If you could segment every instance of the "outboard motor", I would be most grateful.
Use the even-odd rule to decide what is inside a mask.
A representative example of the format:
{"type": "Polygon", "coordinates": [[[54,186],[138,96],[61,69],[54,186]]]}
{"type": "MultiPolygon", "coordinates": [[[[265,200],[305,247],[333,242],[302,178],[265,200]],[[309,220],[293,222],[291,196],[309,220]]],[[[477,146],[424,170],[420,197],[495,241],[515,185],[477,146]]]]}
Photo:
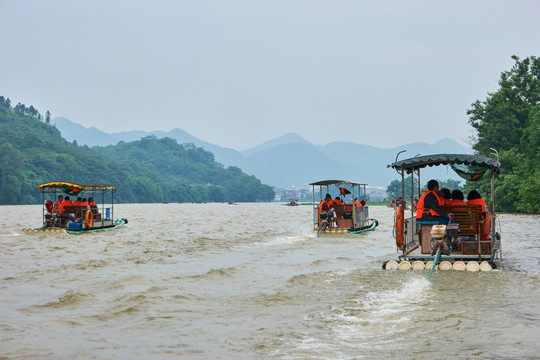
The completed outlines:
{"type": "Polygon", "coordinates": [[[449,224],[447,225],[434,225],[431,231],[432,241],[431,239],[432,256],[436,253],[439,248],[441,249],[441,253],[446,255],[450,255],[453,247],[457,246],[458,242],[459,232],[459,224],[449,224]]]}
{"type": "Polygon", "coordinates": [[[440,247],[441,254],[449,255],[451,253],[451,249],[447,242],[446,235],[446,225],[433,225],[431,232],[432,239],[431,240],[431,246],[432,250],[431,255],[433,256],[437,251],[440,247]]]}

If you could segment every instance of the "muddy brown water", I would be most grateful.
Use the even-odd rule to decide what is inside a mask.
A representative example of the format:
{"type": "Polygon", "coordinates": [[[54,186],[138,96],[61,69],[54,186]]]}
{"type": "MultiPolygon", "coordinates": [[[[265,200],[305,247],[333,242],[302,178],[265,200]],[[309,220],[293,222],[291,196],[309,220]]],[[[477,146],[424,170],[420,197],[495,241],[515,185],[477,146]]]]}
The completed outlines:
{"type": "Polygon", "coordinates": [[[129,219],[128,225],[116,230],[74,235],[63,233],[23,233],[22,228],[39,228],[41,220],[41,206],[0,206],[0,359],[361,359],[398,358],[403,359],[538,358],[540,351],[540,216],[500,215],[503,259],[496,271],[481,273],[437,271],[430,280],[428,271],[382,271],[382,262],[398,257],[392,236],[393,210],[382,206],[370,206],[370,215],[381,222],[377,230],[358,235],[316,235],[311,228],[311,206],[291,207],[269,202],[265,204],[120,204],[115,207],[115,216],[129,219]]]}

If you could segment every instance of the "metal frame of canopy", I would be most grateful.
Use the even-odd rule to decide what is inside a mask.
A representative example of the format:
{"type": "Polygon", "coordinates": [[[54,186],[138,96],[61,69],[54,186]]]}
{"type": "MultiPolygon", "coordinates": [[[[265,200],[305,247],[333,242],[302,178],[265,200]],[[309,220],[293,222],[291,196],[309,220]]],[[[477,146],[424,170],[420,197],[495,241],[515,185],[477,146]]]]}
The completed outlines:
{"type": "MultiPolygon", "coordinates": [[[[366,188],[368,184],[361,183],[345,180],[333,180],[323,180],[311,183],[308,185],[312,186],[312,205],[315,213],[319,206],[320,201],[322,201],[323,197],[323,187],[326,187],[326,191],[325,194],[329,193],[329,187],[333,185],[339,188],[340,186],[344,187],[348,186],[352,188],[351,191],[352,199],[353,203],[356,196],[356,192],[358,192],[357,198],[361,198],[361,190],[363,186],[363,193],[365,198],[367,195],[366,188]],[[319,203],[316,203],[315,198],[315,188],[317,185],[319,188],[319,194],[320,196],[319,203]]],[[[363,216],[356,213],[355,206],[352,206],[352,219],[357,219],[357,216],[363,216]]],[[[358,225],[355,220],[354,226],[358,225]]],[[[367,217],[367,209],[365,214],[367,217]]]]}
{"type": "Polygon", "coordinates": [[[360,183],[344,180],[324,180],[308,184],[312,186],[313,198],[313,202],[315,205],[315,187],[319,185],[320,200],[323,200],[322,189],[326,185],[326,193],[329,193],[329,186],[334,185],[338,187],[341,185],[345,186],[348,185],[352,187],[352,191],[351,193],[354,201],[355,195],[355,188],[358,188],[358,198],[361,194],[361,190],[362,186],[364,191],[363,190],[364,198],[367,194],[366,190],[367,184],[360,183]]]}
{"type": "Polygon", "coordinates": [[[45,207],[45,194],[54,194],[55,201],[57,198],[57,193],[64,193],[69,195],[73,195],[86,192],[92,194],[102,194],[101,205],[102,206],[101,213],[105,215],[105,195],[108,189],[111,191],[110,219],[114,219],[114,194],[116,190],[116,186],[109,184],[101,183],[97,182],[93,183],[85,183],[62,181],[54,181],[38,185],[36,188],[41,191],[42,195],[43,218],[45,219],[46,208],[45,207]],[[74,191],[76,189],[79,191],[74,191]]]}

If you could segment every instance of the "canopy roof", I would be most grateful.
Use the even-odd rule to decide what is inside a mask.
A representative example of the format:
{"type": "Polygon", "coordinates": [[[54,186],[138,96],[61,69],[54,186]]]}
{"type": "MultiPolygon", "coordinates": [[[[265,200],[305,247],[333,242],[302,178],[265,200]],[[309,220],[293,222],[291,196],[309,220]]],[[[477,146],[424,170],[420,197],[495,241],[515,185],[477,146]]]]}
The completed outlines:
{"type": "Polygon", "coordinates": [[[478,167],[485,169],[490,168],[499,169],[500,164],[497,160],[492,158],[474,155],[464,154],[435,154],[433,155],[428,155],[415,157],[398,161],[395,162],[387,166],[396,169],[402,169],[409,173],[420,168],[442,165],[464,165],[478,167]]]}
{"type": "Polygon", "coordinates": [[[102,190],[100,191],[107,190],[107,189],[116,190],[116,186],[108,184],[100,183],[79,183],[60,181],[51,182],[42,184],[37,186],[37,189],[40,189],[42,192],[48,190],[59,190],[64,192],[68,194],[75,194],[83,190],[90,191],[102,190]]]}
{"type": "Polygon", "coordinates": [[[308,184],[314,186],[320,185],[321,186],[338,185],[343,184],[347,184],[355,186],[359,186],[368,185],[366,184],[358,183],[350,181],[344,180],[324,180],[308,184]]]}

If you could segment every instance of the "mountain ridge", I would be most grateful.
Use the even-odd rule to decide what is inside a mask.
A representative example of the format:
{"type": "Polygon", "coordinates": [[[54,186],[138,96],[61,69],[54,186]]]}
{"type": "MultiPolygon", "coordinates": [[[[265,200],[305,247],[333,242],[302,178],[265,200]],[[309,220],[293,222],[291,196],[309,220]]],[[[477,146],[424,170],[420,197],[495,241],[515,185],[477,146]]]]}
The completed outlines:
{"type": "MultiPolygon", "coordinates": [[[[277,187],[293,187],[304,188],[311,182],[326,178],[339,178],[357,180],[375,186],[386,186],[398,176],[385,167],[393,162],[399,151],[406,150],[408,155],[442,153],[472,153],[471,149],[467,148],[448,138],[439,139],[432,144],[418,142],[396,146],[392,148],[383,148],[350,142],[337,141],[324,145],[314,145],[297,133],[288,133],[242,151],[222,147],[199,139],[179,128],[175,128],[167,132],[161,131],[152,131],[132,130],[108,134],[93,127],[87,128],[64,118],[55,118],[50,121],[58,128],[67,141],[76,141],[79,145],[98,146],[113,145],[121,141],[134,141],[147,136],[168,137],[175,139],[180,144],[191,143],[213,153],[216,161],[226,166],[237,166],[245,172],[254,175],[265,183],[277,187]]],[[[450,178],[460,180],[453,172],[444,171],[444,167],[439,167],[431,176],[440,179],[450,178]]]]}

